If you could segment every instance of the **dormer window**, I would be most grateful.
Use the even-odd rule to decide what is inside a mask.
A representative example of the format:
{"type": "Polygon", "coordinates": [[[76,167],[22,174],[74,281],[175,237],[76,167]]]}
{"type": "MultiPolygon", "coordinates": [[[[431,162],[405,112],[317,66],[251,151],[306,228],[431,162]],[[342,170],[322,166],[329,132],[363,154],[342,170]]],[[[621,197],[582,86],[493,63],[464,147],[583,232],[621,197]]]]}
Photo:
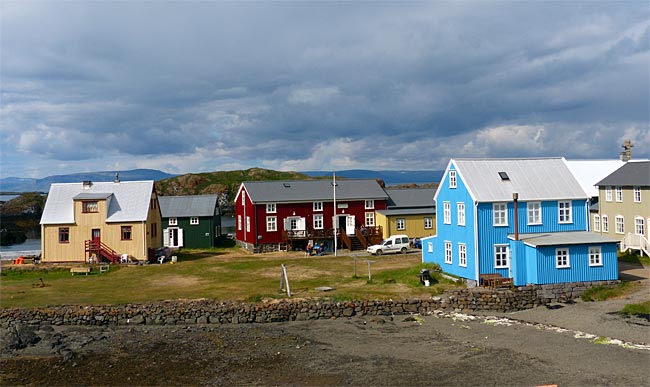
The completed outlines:
{"type": "Polygon", "coordinates": [[[98,206],[98,202],[96,201],[83,201],[82,204],[82,209],[83,213],[95,213],[99,212],[98,206]]]}

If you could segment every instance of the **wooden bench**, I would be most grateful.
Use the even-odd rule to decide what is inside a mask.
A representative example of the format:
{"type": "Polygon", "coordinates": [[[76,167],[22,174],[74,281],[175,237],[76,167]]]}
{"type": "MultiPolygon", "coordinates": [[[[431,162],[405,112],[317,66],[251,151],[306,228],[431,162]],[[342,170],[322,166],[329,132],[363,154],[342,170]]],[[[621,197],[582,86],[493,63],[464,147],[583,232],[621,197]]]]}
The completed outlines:
{"type": "Polygon", "coordinates": [[[497,273],[491,274],[483,274],[479,275],[480,284],[485,287],[495,288],[507,286],[512,287],[514,283],[512,278],[503,277],[497,273]]]}
{"type": "Polygon", "coordinates": [[[73,276],[76,274],[83,274],[88,275],[89,272],[90,274],[91,268],[89,267],[74,267],[70,269],[70,271],[73,276]]]}
{"type": "Polygon", "coordinates": [[[100,265],[99,269],[101,274],[102,273],[103,273],[110,270],[110,265],[100,265]]]}

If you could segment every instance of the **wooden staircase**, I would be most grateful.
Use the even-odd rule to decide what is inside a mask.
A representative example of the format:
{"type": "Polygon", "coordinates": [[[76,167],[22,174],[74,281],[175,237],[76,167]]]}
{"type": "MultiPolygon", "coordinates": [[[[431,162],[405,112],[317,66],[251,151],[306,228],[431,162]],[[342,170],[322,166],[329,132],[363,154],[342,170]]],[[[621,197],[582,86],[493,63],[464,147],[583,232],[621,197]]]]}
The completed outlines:
{"type": "Polygon", "coordinates": [[[650,256],[650,242],[642,235],[637,234],[627,233],[623,239],[620,244],[620,251],[624,252],[631,249],[640,251],[642,256],[644,252],[648,256],[650,256]]]}
{"type": "Polygon", "coordinates": [[[103,258],[107,260],[112,263],[120,263],[120,257],[118,253],[105,244],[101,242],[97,243],[91,240],[85,240],[85,250],[86,256],[88,260],[92,257],[93,253],[97,258],[99,262],[103,258]]]}
{"type": "Polygon", "coordinates": [[[359,250],[363,250],[367,249],[364,246],[363,242],[355,235],[351,235],[350,234],[349,239],[351,243],[350,250],[352,251],[359,250]]]}

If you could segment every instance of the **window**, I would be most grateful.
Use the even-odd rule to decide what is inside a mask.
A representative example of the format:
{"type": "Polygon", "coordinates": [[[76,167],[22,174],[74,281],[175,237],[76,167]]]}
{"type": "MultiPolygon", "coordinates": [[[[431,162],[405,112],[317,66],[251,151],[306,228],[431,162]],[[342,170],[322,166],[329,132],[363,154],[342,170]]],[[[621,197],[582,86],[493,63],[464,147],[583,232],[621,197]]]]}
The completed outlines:
{"type": "Polygon", "coordinates": [[[508,245],[495,245],[494,247],[495,267],[496,268],[508,268],[508,245]]]}
{"type": "Polygon", "coordinates": [[[121,226],[121,240],[131,240],[132,238],[132,226],[121,226]]]}
{"type": "Polygon", "coordinates": [[[599,246],[593,246],[589,247],[589,266],[601,266],[603,265],[601,255],[601,247],[599,246]]]}
{"type": "Polygon", "coordinates": [[[569,250],[566,248],[560,248],[556,249],[556,268],[568,268],[570,267],[569,256],[569,250]]]}
{"type": "Polygon", "coordinates": [[[602,215],[601,219],[602,227],[602,232],[608,233],[609,231],[608,215],[602,215]]]}
{"type": "Polygon", "coordinates": [[[157,235],[157,225],[156,223],[152,223],[151,226],[151,235],[152,237],[156,237],[157,235]]]}
{"type": "Polygon", "coordinates": [[[450,202],[444,202],[443,205],[444,223],[447,224],[451,224],[451,215],[450,202]]]}
{"type": "Polygon", "coordinates": [[[615,218],[615,232],[619,234],[624,234],[625,230],[624,229],[624,217],[620,215],[617,215],[615,218]]]}
{"type": "Polygon", "coordinates": [[[572,213],[571,202],[569,201],[559,201],[558,204],[558,219],[559,223],[571,223],[572,221],[572,213]]]}
{"type": "Polygon", "coordinates": [[[456,171],[453,170],[449,172],[449,188],[457,188],[457,180],[456,171]]]}
{"type": "Polygon", "coordinates": [[[266,213],[276,213],[276,204],[274,203],[267,203],[266,206],[266,213]]]}
{"type": "Polygon", "coordinates": [[[612,200],[612,188],[611,186],[607,186],[605,189],[605,200],[609,202],[613,201],[612,200]]]}
{"type": "Polygon", "coordinates": [[[178,223],[177,218],[169,218],[168,224],[171,226],[176,226],[178,223]]]}
{"type": "Polygon", "coordinates": [[[450,241],[446,241],[444,242],[445,252],[445,263],[448,264],[452,264],[452,244],[450,241]]]}
{"type": "Polygon", "coordinates": [[[242,191],[242,197],[241,204],[244,206],[246,203],[246,192],[244,191],[242,191]]]}
{"type": "Polygon", "coordinates": [[[313,202],[313,211],[323,211],[323,202],[321,201],[317,201],[319,202],[313,202]]]}
{"type": "Polygon", "coordinates": [[[367,209],[374,209],[375,205],[374,202],[375,201],[371,199],[369,200],[365,200],[365,203],[364,208],[367,209]]]}
{"type": "Polygon", "coordinates": [[[427,242],[427,252],[432,253],[433,253],[433,242],[427,242]]]}
{"type": "Polygon", "coordinates": [[[246,218],[246,232],[250,232],[250,218],[248,215],[246,218]]]}
{"type": "Polygon", "coordinates": [[[600,216],[598,215],[594,215],[594,231],[600,232],[600,216]]]}
{"type": "Polygon", "coordinates": [[[618,186],[617,186],[615,190],[616,194],[616,202],[623,202],[623,191],[622,187],[618,186]]]}
{"type": "Polygon", "coordinates": [[[277,217],[275,216],[267,216],[266,219],[266,231],[269,232],[273,232],[277,231],[277,217]]]}
{"type": "Polygon", "coordinates": [[[83,207],[82,209],[83,213],[96,213],[99,211],[98,206],[98,202],[96,201],[85,201],[81,203],[83,207]]]}
{"type": "Polygon", "coordinates": [[[528,221],[528,225],[538,225],[542,224],[541,217],[541,202],[528,202],[527,205],[528,221]]]}
{"type": "Polygon", "coordinates": [[[641,198],[641,188],[639,187],[634,187],[634,201],[635,203],[639,203],[642,201],[641,198]]]}
{"type": "Polygon", "coordinates": [[[365,215],[365,225],[371,227],[375,226],[375,213],[373,212],[366,212],[365,215]]]}
{"type": "Polygon", "coordinates": [[[157,202],[155,198],[151,198],[150,201],[150,208],[152,209],[156,209],[157,207],[157,202]]]}
{"type": "Polygon", "coordinates": [[[238,230],[242,230],[242,218],[240,214],[239,216],[238,214],[237,219],[238,230]]]}
{"type": "Polygon", "coordinates": [[[396,229],[399,231],[404,230],[406,229],[406,225],[405,218],[397,218],[396,221],[396,229]]]}
{"type": "Polygon", "coordinates": [[[466,250],[466,245],[462,243],[460,243],[458,247],[459,249],[459,266],[467,267],[466,250]]]}
{"type": "Polygon", "coordinates": [[[69,228],[67,227],[60,227],[59,230],[59,243],[69,243],[69,228]]]}
{"type": "Polygon", "coordinates": [[[465,224],[465,206],[464,202],[461,202],[457,203],[457,218],[458,225],[464,226],[465,224]]]}
{"type": "Polygon", "coordinates": [[[508,226],[507,219],[507,203],[493,203],[493,226],[508,226]]]}
{"type": "Polygon", "coordinates": [[[191,217],[190,220],[190,225],[198,225],[199,223],[199,218],[197,217],[191,217]]]}
{"type": "Polygon", "coordinates": [[[313,228],[316,229],[322,229],[324,228],[324,224],[323,219],[324,219],[322,214],[315,214],[313,218],[313,228]]]}
{"type": "Polygon", "coordinates": [[[425,217],[424,220],[424,229],[432,229],[433,227],[433,222],[431,217],[425,217]]]}
{"type": "Polygon", "coordinates": [[[635,217],[635,234],[638,235],[645,235],[645,228],[644,219],[641,217],[635,217]]]}

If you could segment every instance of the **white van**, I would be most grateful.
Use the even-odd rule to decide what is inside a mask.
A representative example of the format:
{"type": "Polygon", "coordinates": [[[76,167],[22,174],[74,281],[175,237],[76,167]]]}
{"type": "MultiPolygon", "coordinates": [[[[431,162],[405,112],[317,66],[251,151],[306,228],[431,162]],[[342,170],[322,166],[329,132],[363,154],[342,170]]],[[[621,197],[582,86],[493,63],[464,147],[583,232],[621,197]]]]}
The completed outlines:
{"type": "Polygon", "coordinates": [[[388,238],[383,240],[381,244],[374,245],[367,247],[367,252],[374,255],[374,254],[379,255],[390,253],[395,253],[399,252],[405,254],[410,247],[409,240],[410,242],[408,235],[393,235],[388,238]]]}

